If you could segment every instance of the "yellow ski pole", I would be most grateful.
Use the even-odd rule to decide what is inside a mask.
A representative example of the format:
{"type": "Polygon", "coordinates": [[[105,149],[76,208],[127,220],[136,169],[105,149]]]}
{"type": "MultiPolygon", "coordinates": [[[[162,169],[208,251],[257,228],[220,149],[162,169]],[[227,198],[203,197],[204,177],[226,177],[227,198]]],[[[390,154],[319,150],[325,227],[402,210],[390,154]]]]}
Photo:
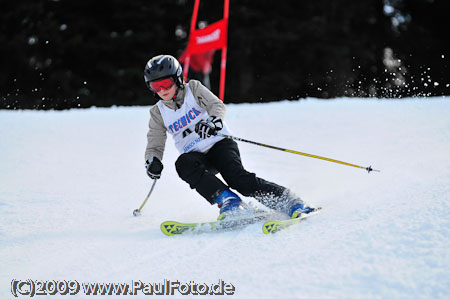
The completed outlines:
{"type": "Polygon", "coordinates": [[[219,136],[230,139],[243,142],[265,147],[282,151],[314,158],[340,164],[349,166],[366,170],[369,174],[372,171],[381,172],[378,170],[374,170],[371,166],[365,167],[345,162],[329,158],[319,156],[305,153],[297,151],[286,149],[274,146],[261,143],[248,140],[228,135],[219,133],[217,133],[217,136],[219,136]]]}
{"type": "Polygon", "coordinates": [[[157,179],[154,179],[153,183],[149,192],[147,196],[144,201],[139,208],[134,210],[133,213],[134,216],[140,216],[141,213],[140,213],[144,206],[148,200],[155,186],[157,179]]]}

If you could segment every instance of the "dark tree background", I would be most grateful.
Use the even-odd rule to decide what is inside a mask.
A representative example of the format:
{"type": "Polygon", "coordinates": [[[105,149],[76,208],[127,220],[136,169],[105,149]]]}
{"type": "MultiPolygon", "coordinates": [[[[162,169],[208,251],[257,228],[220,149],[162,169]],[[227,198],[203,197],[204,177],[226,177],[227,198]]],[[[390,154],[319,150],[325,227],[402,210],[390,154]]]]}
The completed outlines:
{"type": "MultiPolygon", "coordinates": [[[[449,52],[448,37],[450,0],[336,0],[272,1],[230,0],[230,7],[227,73],[225,102],[260,102],[309,97],[330,98],[345,96],[382,97],[433,96],[450,94],[449,52]]],[[[143,80],[143,69],[147,60],[153,56],[164,53],[178,57],[186,46],[194,0],[107,0],[24,0],[18,1],[0,0],[0,109],[61,109],[96,106],[129,105],[145,105],[154,104],[143,80]]],[[[197,21],[215,22],[223,17],[223,0],[202,0],[197,21]]],[[[220,51],[216,51],[211,77],[212,89],[218,95],[220,51]]]]}

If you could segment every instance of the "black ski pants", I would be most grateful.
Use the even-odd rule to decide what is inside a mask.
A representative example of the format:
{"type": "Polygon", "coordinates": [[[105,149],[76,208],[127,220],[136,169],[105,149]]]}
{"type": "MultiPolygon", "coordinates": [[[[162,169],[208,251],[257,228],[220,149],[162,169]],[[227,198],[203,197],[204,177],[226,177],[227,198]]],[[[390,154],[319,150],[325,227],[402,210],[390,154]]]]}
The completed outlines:
{"type": "Polygon", "coordinates": [[[286,190],[286,188],[257,177],[254,173],[249,172],[245,170],[242,164],[239,150],[236,142],[229,139],[223,139],[215,144],[206,154],[198,152],[191,152],[180,155],[176,162],[176,169],[180,178],[187,182],[192,189],[196,189],[200,194],[212,204],[219,194],[230,187],[245,196],[253,197],[264,204],[272,208],[271,204],[267,204],[267,198],[280,198],[286,190]],[[221,174],[227,185],[216,176],[217,172],[221,174]]]}

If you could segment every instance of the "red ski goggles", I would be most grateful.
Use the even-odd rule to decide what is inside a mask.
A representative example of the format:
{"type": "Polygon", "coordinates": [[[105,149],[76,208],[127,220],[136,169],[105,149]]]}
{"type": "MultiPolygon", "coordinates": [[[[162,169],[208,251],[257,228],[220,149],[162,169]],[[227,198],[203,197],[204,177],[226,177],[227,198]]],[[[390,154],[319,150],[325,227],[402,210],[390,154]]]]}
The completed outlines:
{"type": "Polygon", "coordinates": [[[174,79],[171,77],[163,79],[157,81],[153,81],[149,83],[150,88],[155,92],[158,92],[162,90],[169,90],[175,83],[174,79]]]}

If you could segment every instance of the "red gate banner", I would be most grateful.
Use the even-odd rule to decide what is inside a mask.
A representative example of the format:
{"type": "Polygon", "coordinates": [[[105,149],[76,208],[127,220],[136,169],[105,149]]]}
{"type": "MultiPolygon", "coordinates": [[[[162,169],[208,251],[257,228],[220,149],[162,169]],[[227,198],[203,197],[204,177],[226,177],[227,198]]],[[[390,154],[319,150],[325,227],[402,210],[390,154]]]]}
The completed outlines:
{"type": "Polygon", "coordinates": [[[187,52],[192,55],[198,53],[206,52],[217,49],[221,49],[227,45],[227,24],[226,20],[221,20],[217,22],[212,24],[202,29],[191,31],[187,52]]]}
{"type": "Polygon", "coordinates": [[[227,33],[229,14],[229,0],[224,0],[224,18],[202,29],[195,30],[195,26],[197,18],[199,5],[200,0],[195,0],[194,9],[191,24],[189,42],[184,54],[185,55],[184,74],[186,79],[189,70],[190,56],[193,54],[207,52],[213,50],[222,49],[220,84],[220,90],[219,97],[223,102],[224,98],[226,65],[227,43],[227,33]]]}

